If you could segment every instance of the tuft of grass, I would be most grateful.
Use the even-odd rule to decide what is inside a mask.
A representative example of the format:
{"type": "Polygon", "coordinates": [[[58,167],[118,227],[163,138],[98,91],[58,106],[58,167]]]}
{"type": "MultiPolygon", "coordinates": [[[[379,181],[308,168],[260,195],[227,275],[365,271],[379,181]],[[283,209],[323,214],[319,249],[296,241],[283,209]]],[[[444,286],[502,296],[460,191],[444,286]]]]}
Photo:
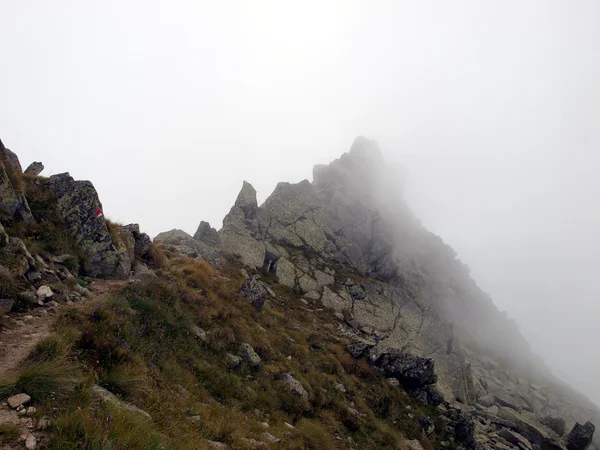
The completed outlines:
{"type": "Polygon", "coordinates": [[[149,420],[138,414],[93,403],[82,394],[78,398],[71,402],[68,409],[59,416],[51,430],[51,436],[44,448],[48,450],[74,450],[83,448],[100,450],[105,449],[117,450],[134,449],[140,449],[157,450],[171,447],[165,445],[164,437],[149,420]]]}
{"type": "Polygon", "coordinates": [[[0,424],[0,444],[6,444],[11,442],[17,439],[21,434],[20,428],[17,425],[9,423],[0,424]]]}
{"type": "Polygon", "coordinates": [[[130,362],[118,365],[113,368],[100,377],[100,384],[111,392],[125,396],[125,397],[140,396],[148,391],[147,380],[144,368],[136,364],[130,362]]]}
{"type": "Polygon", "coordinates": [[[16,280],[11,276],[7,274],[0,272],[0,298],[15,298],[19,291],[19,286],[16,280]]]}
{"type": "Polygon", "coordinates": [[[290,448],[296,449],[319,450],[331,450],[336,449],[336,444],[325,428],[319,424],[305,419],[302,419],[297,425],[296,430],[295,445],[290,448]]]}
{"type": "Polygon", "coordinates": [[[33,362],[49,362],[58,360],[66,355],[68,348],[61,340],[58,336],[51,336],[38,342],[28,357],[28,361],[33,362]]]}
{"type": "Polygon", "coordinates": [[[58,360],[54,361],[29,362],[19,368],[18,372],[7,378],[0,380],[0,398],[5,398],[20,393],[25,392],[31,397],[34,402],[38,402],[52,398],[56,399],[68,397],[78,383],[79,379],[79,373],[76,367],[72,364],[63,360],[58,360]]]}
{"type": "Polygon", "coordinates": [[[155,268],[162,268],[166,266],[167,262],[167,258],[164,251],[163,252],[163,247],[157,244],[153,243],[152,246],[151,254],[152,266],[155,268]]]}

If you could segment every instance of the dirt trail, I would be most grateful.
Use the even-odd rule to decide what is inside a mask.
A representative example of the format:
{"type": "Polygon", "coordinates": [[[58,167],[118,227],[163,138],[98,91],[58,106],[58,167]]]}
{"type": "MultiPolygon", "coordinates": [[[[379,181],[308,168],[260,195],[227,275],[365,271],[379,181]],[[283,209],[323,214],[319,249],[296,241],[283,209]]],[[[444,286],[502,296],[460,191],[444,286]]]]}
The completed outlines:
{"type": "MultiPolygon", "coordinates": [[[[60,309],[64,308],[67,304],[48,304],[24,313],[11,314],[9,324],[0,331],[0,378],[19,366],[27,357],[38,342],[51,335],[60,309]]],[[[33,417],[20,415],[5,403],[0,403],[0,425],[12,425],[18,428],[20,435],[19,439],[4,444],[0,443],[0,450],[19,450],[25,448],[27,439],[33,440],[33,448],[39,448],[39,443],[44,440],[47,436],[44,426],[33,417]]],[[[128,280],[96,280],[90,287],[92,294],[89,299],[71,304],[77,308],[82,308],[86,305],[104,301],[110,294],[128,283],[128,280]]]]}
{"type": "MultiPolygon", "coordinates": [[[[64,304],[57,306],[48,305],[34,309],[25,313],[10,314],[11,319],[7,327],[0,331],[0,377],[18,366],[24,360],[39,341],[51,335],[58,311],[64,304]]],[[[79,308],[90,302],[102,300],[108,294],[118,289],[127,283],[127,280],[95,280],[91,286],[92,295],[89,300],[76,303],[72,305],[79,308]]]]}

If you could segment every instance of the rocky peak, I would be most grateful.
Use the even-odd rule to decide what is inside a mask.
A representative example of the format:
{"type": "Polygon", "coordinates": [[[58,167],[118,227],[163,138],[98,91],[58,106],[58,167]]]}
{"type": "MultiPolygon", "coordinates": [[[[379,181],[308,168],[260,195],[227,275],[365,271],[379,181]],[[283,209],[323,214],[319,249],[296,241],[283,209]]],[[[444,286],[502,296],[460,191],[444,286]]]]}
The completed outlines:
{"type": "Polygon", "coordinates": [[[241,190],[235,202],[234,206],[241,209],[244,213],[246,219],[253,219],[256,211],[258,207],[257,200],[257,193],[255,189],[251,184],[246,181],[243,181],[243,185],[241,190]]]}

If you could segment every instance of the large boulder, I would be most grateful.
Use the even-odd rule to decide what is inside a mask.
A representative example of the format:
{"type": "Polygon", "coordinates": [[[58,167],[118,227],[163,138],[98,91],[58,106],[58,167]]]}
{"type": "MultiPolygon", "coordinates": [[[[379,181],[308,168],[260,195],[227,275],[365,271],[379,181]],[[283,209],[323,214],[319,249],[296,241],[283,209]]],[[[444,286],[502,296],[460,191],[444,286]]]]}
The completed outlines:
{"type": "Polygon", "coordinates": [[[129,224],[124,227],[125,230],[131,234],[134,240],[134,253],[136,258],[140,259],[147,260],[151,257],[152,245],[152,241],[150,237],[145,233],[140,232],[139,224],[129,224]]]}
{"type": "Polygon", "coordinates": [[[240,294],[242,298],[253,305],[258,311],[262,310],[265,300],[268,294],[267,288],[263,284],[257,274],[247,278],[242,285],[240,290],[240,294]]]}
{"type": "Polygon", "coordinates": [[[566,445],[568,450],[585,450],[589,448],[592,442],[593,436],[595,431],[595,427],[592,423],[588,421],[583,425],[576,423],[571,431],[567,436],[566,441],[566,445]]]}
{"type": "Polygon", "coordinates": [[[373,358],[371,358],[371,363],[383,369],[388,377],[393,377],[399,380],[401,384],[409,388],[419,388],[436,383],[437,379],[434,368],[434,361],[431,359],[412,355],[404,353],[397,349],[383,349],[373,358]]]}
{"type": "Polygon", "coordinates": [[[535,415],[526,411],[517,412],[510,408],[504,407],[500,407],[497,418],[503,420],[508,424],[510,428],[516,431],[523,436],[530,442],[537,445],[543,450],[562,450],[566,447],[560,442],[559,436],[553,431],[541,424],[535,415]]]}
{"type": "Polygon", "coordinates": [[[55,196],[58,210],[68,227],[69,231],[79,246],[83,249],[90,264],[90,274],[94,276],[101,276],[119,278],[125,278],[130,275],[131,263],[126,246],[113,241],[106,222],[102,213],[102,207],[97,192],[90,181],[76,181],[67,173],[51,176],[47,184],[55,196]]]}
{"type": "Polygon", "coordinates": [[[564,419],[560,417],[550,416],[545,416],[540,419],[540,423],[544,425],[554,431],[557,435],[561,437],[565,434],[566,428],[566,424],[564,419]]]}
{"type": "Polygon", "coordinates": [[[34,161],[36,162],[32,162],[25,170],[24,173],[28,175],[38,176],[44,169],[44,165],[40,162],[34,161]]]}

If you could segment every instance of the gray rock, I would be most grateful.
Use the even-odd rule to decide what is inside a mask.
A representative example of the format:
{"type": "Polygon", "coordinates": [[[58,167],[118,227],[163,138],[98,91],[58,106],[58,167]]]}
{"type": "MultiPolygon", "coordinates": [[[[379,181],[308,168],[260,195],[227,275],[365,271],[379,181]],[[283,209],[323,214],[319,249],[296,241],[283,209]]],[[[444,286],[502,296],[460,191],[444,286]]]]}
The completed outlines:
{"type": "Polygon", "coordinates": [[[358,358],[364,355],[371,349],[375,346],[374,345],[365,343],[366,342],[358,342],[356,343],[347,345],[345,348],[353,357],[358,358]]]}
{"type": "Polygon", "coordinates": [[[87,181],[76,181],[67,173],[51,176],[47,184],[56,198],[57,208],[67,225],[69,231],[78,245],[82,247],[90,264],[90,271],[93,276],[102,276],[118,278],[125,278],[129,276],[131,265],[131,261],[128,251],[123,242],[114,242],[102,214],[102,207],[96,191],[91,182],[87,181]]]}
{"type": "Polygon", "coordinates": [[[561,437],[565,434],[566,428],[566,423],[564,419],[560,417],[550,416],[545,416],[540,419],[540,423],[544,425],[554,431],[557,435],[561,437]]]}
{"type": "Polygon", "coordinates": [[[246,363],[252,367],[260,367],[261,363],[261,359],[259,355],[255,351],[251,345],[247,343],[244,343],[240,345],[239,351],[239,355],[246,363]]]}
{"type": "Polygon", "coordinates": [[[567,436],[566,441],[566,446],[568,450],[585,450],[589,448],[592,442],[593,436],[595,431],[595,427],[592,423],[588,421],[583,425],[577,422],[567,436]]]}
{"type": "Polygon", "coordinates": [[[153,270],[149,269],[147,265],[141,262],[136,260],[133,266],[133,274],[135,278],[140,279],[149,278],[153,278],[157,276],[153,270]]]}
{"type": "Polygon", "coordinates": [[[219,253],[205,244],[198,241],[184,231],[175,229],[161,233],[154,238],[154,242],[158,244],[163,244],[168,251],[180,253],[191,258],[199,258],[204,259],[218,266],[223,264],[223,261],[219,253]]]}
{"type": "Polygon", "coordinates": [[[345,393],[346,391],[346,390],[343,384],[339,383],[334,386],[335,387],[333,388],[342,393],[345,393]]]}
{"type": "Polygon", "coordinates": [[[28,450],[32,450],[36,449],[37,445],[37,440],[35,436],[31,434],[28,434],[25,440],[25,448],[28,450]]]}
{"type": "Polygon", "coordinates": [[[12,409],[16,409],[28,403],[31,399],[31,398],[28,394],[24,393],[20,393],[20,394],[15,395],[8,398],[7,401],[8,404],[12,409]]]}
{"type": "Polygon", "coordinates": [[[308,393],[299,381],[293,377],[290,373],[285,373],[282,378],[283,381],[292,393],[306,399],[308,398],[308,393]]]}
{"type": "Polygon", "coordinates": [[[321,298],[321,294],[315,290],[316,291],[310,291],[304,294],[304,297],[311,300],[318,300],[321,298]]]}
{"type": "Polygon", "coordinates": [[[488,408],[487,407],[487,412],[492,415],[495,416],[497,415],[499,411],[499,407],[497,405],[493,405],[488,408]]]}
{"type": "Polygon", "coordinates": [[[209,440],[204,440],[204,441],[209,447],[214,448],[221,449],[225,449],[229,448],[227,444],[221,442],[209,440]]]}
{"type": "Polygon", "coordinates": [[[437,379],[434,368],[434,361],[429,358],[425,358],[404,353],[396,349],[382,349],[379,353],[375,360],[371,360],[372,364],[383,369],[388,376],[392,376],[398,379],[402,385],[411,388],[419,388],[436,383],[437,379]]]}
{"type": "Polygon", "coordinates": [[[315,270],[314,272],[314,276],[317,283],[318,287],[327,286],[332,284],[336,281],[335,280],[333,276],[327,273],[323,272],[319,270],[315,270]]]}
{"type": "Polygon", "coordinates": [[[97,385],[93,385],[90,389],[91,393],[96,397],[108,405],[115,408],[132,412],[143,416],[148,419],[151,419],[151,416],[146,412],[137,407],[136,406],[121,400],[111,392],[97,385]]]}
{"type": "Polygon", "coordinates": [[[259,275],[253,275],[246,279],[242,285],[240,290],[240,294],[244,300],[252,304],[258,311],[262,310],[265,300],[268,294],[268,292],[266,288],[260,280],[259,275]]]}
{"type": "Polygon", "coordinates": [[[71,263],[75,261],[75,257],[69,254],[62,254],[64,255],[54,256],[52,257],[52,261],[55,263],[63,265],[69,263],[71,263]]]}
{"type": "Polygon", "coordinates": [[[321,203],[313,186],[305,180],[297,184],[283,183],[278,183],[274,191],[267,199],[261,209],[262,214],[260,218],[261,225],[272,240],[276,242],[281,242],[294,247],[318,251],[324,251],[327,239],[322,218],[321,203]]]}
{"type": "Polygon", "coordinates": [[[193,238],[207,245],[216,249],[220,249],[221,244],[219,235],[216,229],[212,228],[208,222],[201,221],[199,226],[193,238]]]}
{"type": "Polygon", "coordinates": [[[18,175],[21,175],[23,172],[18,156],[13,152],[9,149],[5,147],[0,139],[0,162],[7,168],[13,171],[18,175]]]}
{"type": "Polygon", "coordinates": [[[40,162],[35,161],[37,162],[33,162],[25,169],[24,173],[28,175],[32,175],[37,176],[44,170],[44,165],[40,162]]]}
{"type": "Polygon", "coordinates": [[[140,232],[139,224],[130,224],[123,227],[133,236],[134,242],[134,254],[136,258],[144,260],[148,260],[150,258],[152,249],[152,241],[150,237],[145,233],[140,232]]]}
{"type": "Polygon", "coordinates": [[[242,440],[247,447],[254,450],[267,450],[269,446],[265,443],[256,440],[251,438],[242,438],[242,440]]]}
{"type": "Polygon", "coordinates": [[[207,332],[203,329],[197,326],[195,326],[192,328],[192,332],[199,340],[204,341],[206,341],[207,337],[207,332]]]}
{"type": "Polygon", "coordinates": [[[298,287],[300,288],[301,292],[305,293],[319,289],[319,286],[317,282],[311,277],[307,274],[303,274],[298,280],[298,287]]]}
{"type": "Polygon", "coordinates": [[[502,428],[497,434],[508,442],[522,449],[531,449],[532,445],[527,439],[520,434],[506,428],[502,428]]]}
{"type": "Polygon", "coordinates": [[[256,191],[250,184],[244,181],[242,189],[239,194],[234,205],[227,216],[223,219],[223,227],[219,232],[222,252],[236,256],[245,265],[256,268],[261,268],[265,262],[265,244],[260,237],[258,233],[258,215],[259,211],[256,199],[256,191]]]}
{"type": "MultiPolygon", "coordinates": [[[[12,177],[20,177],[21,175],[4,166],[0,158],[0,211],[7,215],[8,217],[27,222],[32,222],[34,219],[25,196],[14,187],[10,178],[12,173],[12,177]]],[[[0,150],[0,157],[2,156],[0,150]]]]}
{"type": "Polygon", "coordinates": [[[54,293],[50,287],[46,285],[43,285],[38,288],[36,293],[37,297],[41,300],[44,300],[50,298],[54,295],[54,293]]]}
{"type": "Polygon", "coordinates": [[[238,367],[241,363],[242,359],[238,356],[228,353],[226,353],[225,358],[226,356],[226,361],[228,368],[233,369],[238,367]]]}
{"type": "Polygon", "coordinates": [[[34,283],[42,279],[42,275],[39,271],[35,270],[32,271],[30,271],[26,274],[26,278],[32,283],[34,283]]]}
{"type": "Polygon", "coordinates": [[[39,304],[42,299],[41,299],[37,296],[36,292],[28,291],[24,291],[19,293],[18,297],[25,302],[30,305],[35,305],[39,304]]]}
{"type": "Polygon", "coordinates": [[[498,418],[506,421],[511,424],[510,428],[516,430],[530,442],[537,445],[546,450],[564,449],[564,447],[560,442],[557,435],[552,431],[540,424],[535,415],[525,411],[517,412],[509,408],[501,407],[498,414],[498,418]]]}
{"type": "Polygon", "coordinates": [[[424,450],[422,446],[418,440],[408,440],[404,442],[404,447],[402,448],[406,448],[408,450],[424,450]]]}
{"type": "Polygon", "coordinates": [[[265,432],[262,434],[262,438],[267,442],[272,443],[277,443],[281,441],[280,439],[273,435],[267,432],[265,432]]]}
{"type": "Polygon", "coordinates": [[[296,285],[296,269],[294,265],[287,259],[285,257],[281,257],[276,261],[275,266],[275,273],[278,284],[279,283],[292,288],[296,285]]]}

